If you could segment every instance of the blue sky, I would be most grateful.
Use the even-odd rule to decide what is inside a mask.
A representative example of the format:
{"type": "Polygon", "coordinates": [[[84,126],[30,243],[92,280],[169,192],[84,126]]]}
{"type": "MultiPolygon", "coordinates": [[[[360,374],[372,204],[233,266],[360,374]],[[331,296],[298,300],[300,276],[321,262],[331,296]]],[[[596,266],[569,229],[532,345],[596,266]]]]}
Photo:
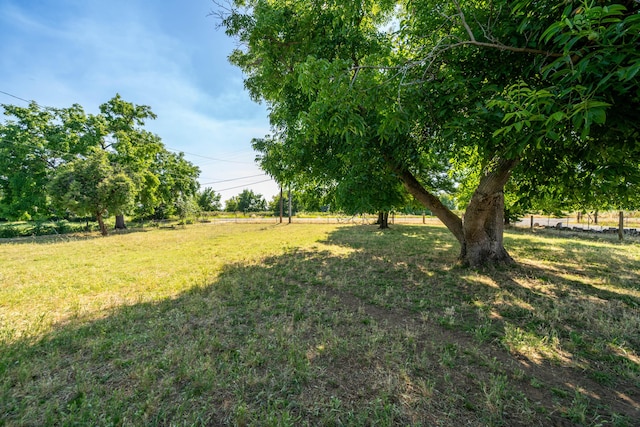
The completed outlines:
{"type": "MultiPolygon", "coordinates": [[[[256,183],[268,179],[254,162],[255,155],[250,146],[251,139],[269,134],[266,106],[252,102],[243,87],[243,75],[226,60],[236,43],[216,27],[216,18],[207,15],[216,7],[210,0],[115,0],[103,1],[81,0],[0,0],[0,90],[22,98],[35,101],[42,106],[67,107],[75,103],[82,105],[87,112],[96,113],[99,105],[118,93],[127,101],[151,106],[158,118],[147,123],[147,129],[159,135],[168,149],[184,152],[187,159],[201,168],[201,185],[220,191],[224,201],[248,187],[269,199],[279,191],[274,181],[256,183]]],[[[25,102],[0,93],[0,103],[26,106],[25,102]]]]}

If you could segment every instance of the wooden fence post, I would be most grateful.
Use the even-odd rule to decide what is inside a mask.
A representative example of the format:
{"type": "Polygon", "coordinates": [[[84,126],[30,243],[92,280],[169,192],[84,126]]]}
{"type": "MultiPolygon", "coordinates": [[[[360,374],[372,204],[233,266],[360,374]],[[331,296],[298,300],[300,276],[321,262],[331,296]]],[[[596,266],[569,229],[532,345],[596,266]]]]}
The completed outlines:
{"type": "Polygon", "coordinates": [[[620,241],[622,241],[624,238],[624,213],[625,212],[621,211],[619,213],[619,219],[618,236],[620,241]]]}

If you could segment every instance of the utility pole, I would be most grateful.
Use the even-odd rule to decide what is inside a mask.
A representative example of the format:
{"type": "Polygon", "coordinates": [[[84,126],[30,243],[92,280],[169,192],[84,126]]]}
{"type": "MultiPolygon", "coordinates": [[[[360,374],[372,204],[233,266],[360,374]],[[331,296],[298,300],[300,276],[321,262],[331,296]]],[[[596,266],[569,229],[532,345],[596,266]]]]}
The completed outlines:
{"type": "Polygon", "coordinates": [[[281,225],[283,221],[283,189],[281,185],[280,187],[280,221],[281,225]]]}
{"type": "Polygon", "coordinates": [[[288,191],[288,223],[291,223],[292,221],[292,209],[291,190],[290,186],[289,184],[288,191]]]}

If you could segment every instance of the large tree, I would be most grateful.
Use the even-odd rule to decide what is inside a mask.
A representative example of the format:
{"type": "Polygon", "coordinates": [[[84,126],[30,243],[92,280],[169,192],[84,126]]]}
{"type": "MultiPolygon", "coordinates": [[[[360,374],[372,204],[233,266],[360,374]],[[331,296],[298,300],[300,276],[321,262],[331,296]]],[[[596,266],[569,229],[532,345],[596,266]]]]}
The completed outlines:
{"type": "MultiPolygon", "coordinates": [[[[150,107],[145,105],[137,105],[122,99],[117,93],[114,98],[100,105],[100,114],[89,116],[88,130],[93,139],[94,144],[107,152],[112,163],[120,165],[132,179],[137,188],[138,199],[136,204],[137,214],[141,216],[151,213],[159,203],[157,192],[160,183],[158,178],[151,170],[153,163],[157,161],[159,153],[165,150],[163,145],[158,136],[145,130],[143,126],[147,120],[156,118],[150,107]]],[[[125,228],[124,215],[117,215],[116,220],[116,228],[125,228]]]]}
{"type": "MultiPolygon", "coordinates": [[[[48,132],[50,112],[44,111],[36,115],[31,122],[31,132],[25,132],[24,125],[16,121],[0,125],[0,217],[13,220],[18,219],[30,219],[37,216],[39,209],[41,215],[47,215],[46,207],[46,194],[47,172],[49,168],[48,158],[46,150],[46,136],[48,132]]],[[[15,111],[17,115],[23,111],[15,111]]]]}
{"type": "Polygon", "coordinates": [[[640,105],[640,86],[636,75],[640,69],[640,3],[633,1],[509,1],[357,0],[352,2],[296,0],[237,0],[221,15],[223,27],[242,44],[229,58],[246,73],[245,85],[254,99],[268,102],[274,133],[283,145],[281,153],[289,171],[311,171],[316,178],[323,175],[334,181],[339,174],[350,181],[356,165],[364,165],[377,176],[389,175],[440,218],[461,244],[460,259],[470,265],[512,261],[503,244],[504,188],[512,174],[531,178],[543,186],[546,177],[576,177],[576,169],[587,174],[605,163],[620,172],[623,159],[638,158],[638,123],[634,115],[640,105]],[[462,218],[455,214],[436,197],[444,183],[443,166],[452,177],[460,164],[472,169],[473,189],[462,218]]]}
{"type": "MultiPolygon", "coordinates": [[[[60,110],[40,107],[32,102],[27,108],[10,105],[2,105],[5,114],[8,118],[4,123],[0,123],[0,217],[12,220],[48,217],[51,214],[47,194],[47,186],[50,171],[63,161],[69,160],[73,156],[64,140],[59,118],[62,113],[60,110]]],[[[70,117],[74,115],[75,109],[70,109],[65,114],[70,117]]]]}
{"type": "Polygon", "coordinates": [[[172,214],[178,204],[182,206],[198,189],[197,178],[200,170],[185,159],[183,155],[169,152],[158,136],[144,129],[145,122],[156,117],[149,106],[132,104],[117,96],[99,106],[99,114],[87,114],[79,104],[68,108],[45,108],[33,103],[26,107],[3,105],[5,115],[9,118],[0,128],[0,217],[11,219],[28,219],[34,217],[47,217],[52,214],[48,184],[58,168],[72,161],[85,159],[94,155],[96,150],[102,151],[111,165],[130,179],[134,186],[135,202],[117,213],[116,223],[119,228],[124,228],[124,213],[133,213],[142,216],[153,214],[159,209],[172,214]]]}

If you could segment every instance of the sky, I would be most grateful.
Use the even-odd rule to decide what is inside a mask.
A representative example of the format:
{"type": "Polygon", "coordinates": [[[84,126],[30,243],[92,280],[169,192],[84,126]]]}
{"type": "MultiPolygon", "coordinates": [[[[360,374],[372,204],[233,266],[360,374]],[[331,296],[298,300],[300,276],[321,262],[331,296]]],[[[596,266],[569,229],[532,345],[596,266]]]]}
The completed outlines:
{"type": "Polygon", "coordinates": [[[225,201],[246,188],[261,194],[268,200],[279,191],[277,185],[256,164],[250,141],[270,133],[266,107],[251,101],[243,86],[243,74],[226,59],[237,44],[216,26],[217,19],[209,14],[217,8],[211,0],[0,0],[0,104],[28,105],[23,99],[36,101],[39,105],[63,108],[78,103],[89,113],[99,113],[98,106],[119,93],[124,100],[140,105],[148,105],[158,117],[144,125],[146,129],[160,136],[167,149],[185,153],[185,158],[201,168],[200,185],[215,189],[225,201]]]}

